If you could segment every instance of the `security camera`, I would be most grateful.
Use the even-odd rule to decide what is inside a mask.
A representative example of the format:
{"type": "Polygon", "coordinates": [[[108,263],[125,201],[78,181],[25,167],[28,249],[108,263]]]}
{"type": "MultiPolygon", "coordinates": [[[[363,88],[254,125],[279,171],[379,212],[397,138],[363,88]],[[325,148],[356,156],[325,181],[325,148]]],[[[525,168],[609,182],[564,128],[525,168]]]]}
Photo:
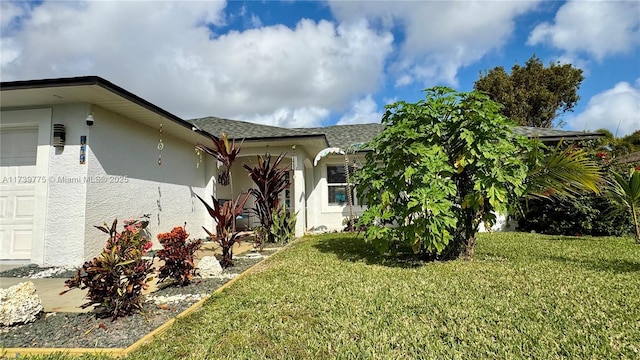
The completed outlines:
{"type": "Polygon", "coordinates": [[[86,119],[86,123],[88,126],[92,126],[94,122],[94,119],[92,114],[89,114],[86,119]]]}

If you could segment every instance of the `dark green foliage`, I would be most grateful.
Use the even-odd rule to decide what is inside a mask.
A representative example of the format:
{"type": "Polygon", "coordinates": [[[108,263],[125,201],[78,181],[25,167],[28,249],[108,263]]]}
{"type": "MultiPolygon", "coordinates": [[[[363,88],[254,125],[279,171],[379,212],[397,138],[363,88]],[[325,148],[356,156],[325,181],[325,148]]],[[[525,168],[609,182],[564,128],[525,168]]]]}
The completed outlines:
{"type": "Polygon", "coordinates": [[[600,148],[610,154],[611,159],[619,158],[629,154],[640,151],[640,129],[631,134],[621,138],[616,138],[611,132],[606,129],[600,129],[596,131],[602,133],[605,135],[604,139],[600,140],[600,148]]]}
{"type": "Polygon", "coordinates": [[[534,231],[538,233],[560,235],[621,236],[632,232],[631,219],[628,214],[616,211],[616,206],[604,196],[593,194],[587,194],[568,200],[558,200],[552,201],[544,199],[533,199],[521,203],[525,212],[524,217],[518,221],[519,230],[526,231],[534,231]]]}
{"type": "Polygon", "coordinates": [[[283,243],[288,243],[294,239],[295,233],[296,218],[296,214],[292,214],[282,206],[280,206],[276,209],[275,209],[272,215],[273,222],[270,229],[270,232],[278,242],[283,243]]]}
{"type": "Polygon", "coordinates": [[[164,261],[164,265],[159,270],[159,283],[168,278],[174,278],[179,286],[183,286],[188,285],[197,273],[194,263],[194,253],[199,250],[202,244],[202,240],[195,240],[187,242],[189,234],[186,232],[184,227],[174,227],[171,232],[158,234],[157,237],[159,241],[163,246],[163,249],[159,250],[157,254],[160,260],[164,261]]]}
{"type": "Polygon", "coordinates": [[[491,99],[503,105],[502,114],[515,121],[518,125],[536,127],[551,127],[555,125],[561,126],[563,122],[555,120],[558,116],[568,111],[572,111],[579,99],[577,92],[583,79],[582,70],[574,67],[570,64],[551,63],[549,67],[545,67],[540,59],[533,55],[522,67],[515,63],[508,75],[503,67],[496,67],[482,74],[474,85],[474,90],[488,94],[491,99]]]}
{"type": "Polygon", "coordinates": [[[114,320],[119,317],[133,314],[142,308],[142,290],[148,288],[149,275],[153,273],[152,260],[141,259],[143,254],[150,246],[150,242],[141,233],[149,222],[125,222],[125,229],[120,233],[116,231],[117,223],[117,218],[110,227],[104,226],[95,226],[100,230],[109,234],[108,247],[104,249],[100,255],[84,263],[75,276],[64,283],[70,289],[61,293],[61,295],[74,288],[88,289],[87,297],[89,301],[81,306],[85,308],[93,305],[99,308],[98,316],[110,317],[114,320]]]}
{"type": "Polygon", "coordinates": [[[359,222],[360,218],[359,216],[354,216],[352,217],[346,217],[344,218],[342,223],[344,227],[343,232],[358,232],[366,231],[367,227],[367,226],[359,222]]]}
{"type": "Polygon", "coordinates": [[[516,154],[520,154],[530,145],[527,139],[512,133],[513,123],[499,113],[500,106],[478,92],[460,93],[448,88],[437,87],[425,90],[427,98],[416,103],[399,102],[389,105],[382,121],[387,128],[366,146],[374,151],[367,153],[365,166],[354,174],[358,194],[370,204],[360,219],[360,224],[369,225],[364,237],[383,252],[398,242],[427,257],[454,258],[461,256],[472,258],[476,234],[481,223],[492,224],[495,220],[494,212],[506,213],[508,201],[523,195],[525,188],[524,180],[527,168],[516,154]]]}
{"type": "Polygon", "coordinates": [[[216,198],[212,196],[214,208],[207,204],[203,199],[196,195],[201,202],[205,205],[210,215],[216,222],[216,234],[211,233],[210,231],[203,227],[211,239],[218,243],[221,246],[223,254],[220,263],[223,268],[227,268],[234,265],[232,259],[233,255],[232,248],[234,244],[240,242],[243,235],[235,231],[235,218],[242,213],[244,206],[250,195],[248,192],[242,196],[238,196],[235,201],[228,200],[221,206],[216,198]]]}
{"type": "Polygon", "coordinates": [[[244,163],[243,166],[248,172],[256,187],[249,190],[255,199],[255,206],[254,210],[260,220],[261,227],[266,230],[267,242],[276,242],[276,237],[270,230],[273,223],[273,213],[277,209],[279,200],[279,194],[289,187],[290,183],[287,177],[288,169],[278,167],[286,154],[282,152],[272,164],[271,161],[271,155],[258,156],[258,163],[254,168],[244,163]]]}

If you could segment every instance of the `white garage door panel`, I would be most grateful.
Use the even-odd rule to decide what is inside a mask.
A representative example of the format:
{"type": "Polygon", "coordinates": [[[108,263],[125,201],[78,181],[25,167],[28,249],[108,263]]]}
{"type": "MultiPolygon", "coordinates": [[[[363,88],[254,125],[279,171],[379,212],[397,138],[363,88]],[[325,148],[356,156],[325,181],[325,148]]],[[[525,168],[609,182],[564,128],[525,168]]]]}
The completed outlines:
{"type": "Polygon", "coordinates": [[[0,233],[0,248],[3,254],[3,258],[10,259],[30,259],[31,251],[32,230],[30,225],[22,229],[15,227],[9,231],[1,230],[0,233]],[[4,254],[11,254],[11,257],[5,257],[4,254]]]}
{"type": "Polygon", "coordinates": [[[0,259],[7,260],[30,259],[33,227],[35,183],[27,181],[27,177],[36,175],[37,129],[5,129],[0,131],[0,248],[1,252],[0,259]]]}
{"type": "Polygon", "coordinates": [[[33,218],[34,202],[35,199],[31,191],[30,194],[16,195],[15,199],[14,218],[16,220],[21,220],[27,222],[32,223],[33,218]]]}

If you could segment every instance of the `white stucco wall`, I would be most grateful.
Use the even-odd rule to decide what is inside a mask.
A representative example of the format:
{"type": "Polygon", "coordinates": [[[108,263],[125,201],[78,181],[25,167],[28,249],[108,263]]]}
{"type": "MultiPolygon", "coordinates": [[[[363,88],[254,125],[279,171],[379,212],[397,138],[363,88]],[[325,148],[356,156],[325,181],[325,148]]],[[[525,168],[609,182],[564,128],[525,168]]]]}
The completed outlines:
{"type": "Polygon", "coordinates": [[[87,166],[79,164],[80,140],[80,135],[88,135],[89,131],[84,125],[88,107],[83,104],[59,105],[53,107],[52,124],[65,124],[66,139],[64,148],[49,147],[49,165],[48,174],[49,178],[46,214],[47,212],[44,259],[44,265],[80,265],[85,257],[83,244],[85,235],[85,208],[87,185],[84,180],[87,175],[87,166]]]}
{"type": "Polygon", "coordinates": [[[123,220],[140,218],[143,214],[151,214],[148,230],[154,238],[154,247],[160,247],[155,237],[158,233],[170,231],[173,227],[187,224],[187,230],[191,238],[202,238],[207,235],[200,226],[210,226],[211,220],[205,208],[193,194],[205,197],[205,186],[210,183],[212,172],[207,170],[208,161],[204,161],[197,167],[198,159],[194,150],[195,144],[176,138],[165,131],[162,136],[164,146],[161,152],[162,164],[158,165],[158,145],[160,137],[159,128],[151,128],[98,108],[94,110],[95,123],[90,129],[91,135],[88,139],[86,168],[92,181],[87,184],[84,257],[89,258],[100,252],[107,238],[104,234],[92,226],[105,223],[111,224],[114,218],[119,219],[119,230],[123,220]]]}
{"type": "MultiPolygon", "coordinates": [[[[341,155],[331,155],[320,160],[313,168],[313,176],[314,184],[312,193],[308,197],[308,206],[310,215],[307,224],[307,230],[320,229],[331,231],[340,231],[344,228],[343,223],[344,218],[349,217],[349,207],[346,205],[329,205],[328,200],[327,175],[327,166],[344,166],[344,157],[341,155]]],[[[353,214],[358,217],[363,213],[364,207],[356,205],[353,208],[353,214]]]]}

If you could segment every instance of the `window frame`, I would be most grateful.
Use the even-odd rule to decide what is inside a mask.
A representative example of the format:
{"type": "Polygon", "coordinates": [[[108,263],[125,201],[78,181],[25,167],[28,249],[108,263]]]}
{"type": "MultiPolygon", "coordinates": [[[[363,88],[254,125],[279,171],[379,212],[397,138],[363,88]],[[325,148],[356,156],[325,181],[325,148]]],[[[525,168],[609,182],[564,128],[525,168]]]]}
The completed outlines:
{"type": "MultiPolygon", "coordinates": [[[[344,174],[344,178],[345,182],[330,182],[330,175],[331,173],[330,168],[335,168],[344,169],[344,164],[328,164],[325,166],[326,176],[326,195],[323,199],[329,207],[338,207],[341,209],[349,205],[346,196],[349,189],[351,190],[353,206],[364,206],[359,204],[355,187],[355,185],[352,181],[351,183],[346,182],[346,174],[344,174]],[[334,188],[344,188],[345,196],[345,201],[341,203],[342,202],[332,202],[330,198],[330,193],[329,189],[333,187],[334,188]]],[[[351,173],[355,170],[355,166],[350,166],[351,173]]]]}

